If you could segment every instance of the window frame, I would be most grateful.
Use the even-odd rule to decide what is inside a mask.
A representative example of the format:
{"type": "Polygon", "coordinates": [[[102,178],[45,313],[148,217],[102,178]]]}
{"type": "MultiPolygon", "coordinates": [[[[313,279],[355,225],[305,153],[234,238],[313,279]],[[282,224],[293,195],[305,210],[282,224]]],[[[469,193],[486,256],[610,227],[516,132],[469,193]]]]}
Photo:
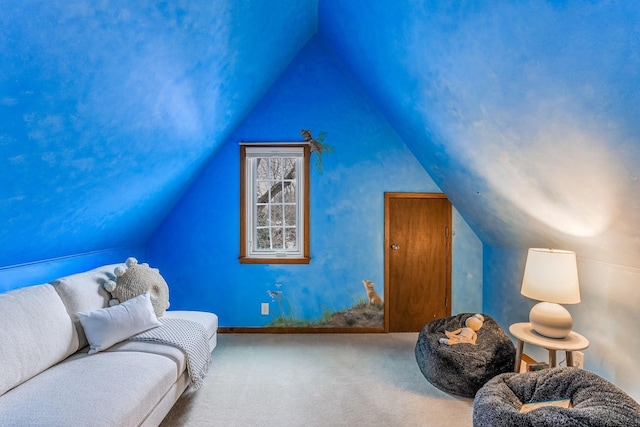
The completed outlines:
{"type": "Polygon", "coordinates": [[[240,249],[239,262],[245,264],[308,264],[310,260],[309,206],[310,170],[310,144],[300,142],[290,143],[285,142],[253,143],[241,142],[240,147],[240,249]],[[296,176],[296,180],[298,195],[296,202],[299,215],[297,226],[298,230],[297,237],[299,241],[297,254],[273,250],[256,250],[250,246],[256,228],[254,212],[255,207],[256,181],[255,173],[250,169],[253,164],[250,160],[262,156],[266,157],[289,153],[293,149],[302,153],[296,176]]]}

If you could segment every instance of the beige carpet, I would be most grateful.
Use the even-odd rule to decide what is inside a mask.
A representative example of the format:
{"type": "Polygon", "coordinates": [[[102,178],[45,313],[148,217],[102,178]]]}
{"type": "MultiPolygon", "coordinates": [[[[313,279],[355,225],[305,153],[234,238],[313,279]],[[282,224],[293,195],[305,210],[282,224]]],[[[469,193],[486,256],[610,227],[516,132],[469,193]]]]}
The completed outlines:
{"type": "Polygon", "coordinates": [[[415,361],[414,348],[417,337],[416,333],[395,334],[289,334],[220,334],[217,347],[212,354],[212,363],[203,389],[183,395],[162,423],[162,427],[185,426],[229,426],[234,427],[257,426],[304,427],[325,426],[391,426],[458,427],[471,426],[473,400],[454,396],[441,392],[424,379],[415,361]]]}

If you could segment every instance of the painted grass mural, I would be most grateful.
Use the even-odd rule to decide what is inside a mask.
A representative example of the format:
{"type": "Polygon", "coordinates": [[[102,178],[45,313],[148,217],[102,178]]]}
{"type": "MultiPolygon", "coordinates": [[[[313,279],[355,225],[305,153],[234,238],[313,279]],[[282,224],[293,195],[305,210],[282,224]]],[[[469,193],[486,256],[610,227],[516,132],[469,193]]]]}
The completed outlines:
{"type": "Polygon", "coordinates": [[[371,280],[364,279],[362,280],[367,298],[361,297],[355,301],[352,307],[345,310],[333,310],[324,308],[322,316],[319,320],[308,320],[296,318],[294,307],[285,295],[282,284],[275,284],[275,290],[268,290],[267,294],[271,297],[271,303],[277,306],[273,320],[265,326],[270,327],[316,327],[339,328],[384,328],[384,303],[382,297],[374,289],[375,285],[371,280]]]}

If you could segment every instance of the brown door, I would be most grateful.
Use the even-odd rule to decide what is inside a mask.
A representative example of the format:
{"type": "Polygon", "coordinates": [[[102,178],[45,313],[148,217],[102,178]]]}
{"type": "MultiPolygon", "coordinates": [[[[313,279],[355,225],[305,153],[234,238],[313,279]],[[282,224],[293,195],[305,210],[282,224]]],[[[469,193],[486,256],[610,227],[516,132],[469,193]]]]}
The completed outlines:
{"type": "Polygon", "coordinates": [[[385,193],[385,302],[385,330],[392,332],[416,332],[421,330],[425,324],[435,319],[450,316],[451,280],[451,204],[444,194],[416,193],[385,193]]]}

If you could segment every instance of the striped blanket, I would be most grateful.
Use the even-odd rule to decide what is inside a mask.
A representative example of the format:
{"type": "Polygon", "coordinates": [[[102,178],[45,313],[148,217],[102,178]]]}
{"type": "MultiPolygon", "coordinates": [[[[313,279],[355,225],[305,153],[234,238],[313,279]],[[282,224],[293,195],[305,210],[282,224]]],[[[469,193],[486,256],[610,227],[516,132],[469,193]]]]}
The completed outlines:
{"type": "Polygon", "coordinates": [[[160,326],[130,337],[129,340],[136,341],[155,342],[170,345],[181,349],[186,354],[186,361],[187,371],[190,378],[190,385],[191,389],[196,390],[202,386],[207,373],[211,358],[207,333],[205,329],[200,323],[184,319],[168,318],[159,318],[160,326]]]}

